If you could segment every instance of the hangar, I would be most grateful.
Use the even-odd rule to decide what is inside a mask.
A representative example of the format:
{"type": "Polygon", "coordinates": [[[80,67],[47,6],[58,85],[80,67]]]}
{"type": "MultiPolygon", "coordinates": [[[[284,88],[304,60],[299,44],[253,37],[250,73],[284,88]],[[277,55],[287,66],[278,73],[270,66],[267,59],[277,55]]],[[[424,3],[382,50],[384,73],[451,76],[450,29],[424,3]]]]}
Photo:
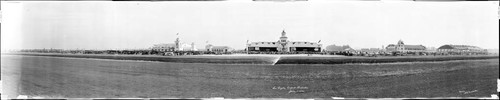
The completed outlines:
{"type": "Polygon", "coordinates": [[[466,45],[456,45],[446,44],[448,45],[444,45],[438,48],[437,51],[440,52],[457,53],[487,53],[487,50],[485,49],[479,48],[481,47],[466,45]]]}

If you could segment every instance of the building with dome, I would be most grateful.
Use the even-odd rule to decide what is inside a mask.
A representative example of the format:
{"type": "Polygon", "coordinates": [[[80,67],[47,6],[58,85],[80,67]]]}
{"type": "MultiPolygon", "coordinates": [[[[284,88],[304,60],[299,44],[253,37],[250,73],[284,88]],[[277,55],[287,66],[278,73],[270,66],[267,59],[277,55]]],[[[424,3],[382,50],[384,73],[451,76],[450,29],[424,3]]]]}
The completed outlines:
{"type": "Polygon", "coordinates": [[[412,52],[426,52],[426,47],[422,45],[409,45],[403,44],[405,43],[401,40],[399,40],[397,44],[389,44],[385,49],[390,52],[401,52],[405,53],[412,52]]]}
{"type": "Polygon", "coordinates": [[[286,35],[286,33],[284,29],[281,34],[281,36],[277,41],[261,42],[252,42],[247,44],[247,50],[250,51],[270,52],[297,52],[301,51],[316,52],[321,52],[322,46],[323,45],[315,42],[290,41],[286,35]]]}

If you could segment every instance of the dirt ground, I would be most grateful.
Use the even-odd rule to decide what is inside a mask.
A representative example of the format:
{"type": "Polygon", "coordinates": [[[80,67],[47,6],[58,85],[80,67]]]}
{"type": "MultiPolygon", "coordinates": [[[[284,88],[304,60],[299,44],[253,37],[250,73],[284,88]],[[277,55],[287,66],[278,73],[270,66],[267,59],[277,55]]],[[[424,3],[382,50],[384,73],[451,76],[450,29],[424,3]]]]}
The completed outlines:
{"type": "Polygon", "coordinates": [[[438,62],[417,62],[374,64],[336,64],[332,65],[316,64],[309,65],[283,64],[279,65],[231,64],[184,63],[137,61],[56,57],[29,56],[15,55],[2,55],[1,62],[2,95],[7,95],[11,98],[17,95],[27,95],[31,97],[60,98],[182,98],[203,98],[214,97],[237,98],[316,98],[337,97],[360,98],[389,98],[412,97],[488,97],[492,94],[496,94],[496,82],[499,72],[499,59],[446,61],[438,62]]]}

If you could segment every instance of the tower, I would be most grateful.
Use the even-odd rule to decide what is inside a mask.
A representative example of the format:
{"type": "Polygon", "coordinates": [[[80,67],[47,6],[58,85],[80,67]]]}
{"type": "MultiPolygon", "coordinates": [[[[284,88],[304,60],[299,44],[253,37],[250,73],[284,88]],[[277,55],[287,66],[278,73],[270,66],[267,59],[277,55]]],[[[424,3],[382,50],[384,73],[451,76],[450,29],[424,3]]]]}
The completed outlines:
{"type": "Polygon", "coordinates": [[[180,50],[181,48],[180,49],[181,43],[180,45],[180,40],[177,36],[175,43],[175,50],[180,50]]]}
{"type": "Polygon", "coordinates": [[[399,51],[403,51],[404,53],[404,49],[405,49],[403,41],[400,39],[397,44],[397,48],[395,48],[399,51]]]}
{"type": "Polygon", "coordinates": [[[397,44],[400,45],[404,45],[403,41],[400,39],[397,44]]]}
{"type": "Polygon", "coordinates": [[[282,34],[282,37],[286,37],[286,32],[283,30],[281,34],[282,34]]]}
{"type": "Polygon", "coordinates": [[[281,34],[280,41],[281,42],[286,42],[287,40],[287,38],[285,30],[283,30],[281,34]]]}
{"type": "Polygon", "coordinates": [[[209,44],[208,43],[205,47],[206,51],[212,51],[212,49],[213,45],[209,44]]]}
{"type": "Polygon", "coordinates": [[[283,52],[283,51],[287,51],[286,45],[288,41],[287,42],[287,38],[285,30],[283,30],[281,34],[281,36],[279,40],[280,41],[278,41],[281,46],[279,50],[283,52]]]}
{"type": "Polygon", "coordinates": [[[191,45],[191,50],[194,51],[196,51],[195,45],[193,41],[191,45]]]}

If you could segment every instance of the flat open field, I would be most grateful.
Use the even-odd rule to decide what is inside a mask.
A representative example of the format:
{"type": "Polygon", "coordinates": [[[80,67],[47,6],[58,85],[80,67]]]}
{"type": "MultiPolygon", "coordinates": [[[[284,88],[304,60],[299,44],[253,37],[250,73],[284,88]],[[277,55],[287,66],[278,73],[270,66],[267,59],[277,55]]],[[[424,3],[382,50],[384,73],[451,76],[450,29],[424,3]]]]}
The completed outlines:
{"type": "Polygon", "coordinates": [[[17,55],[40,56],[60,57],[83,58],[112,59],[117,60],[129,60],[152,61],[166,62],[187,63],[204,63],[227,64],[335,64],[358,63],[383,63],[406,62],[427,62],[440,61],[463,60],[488,59],[497,59],[500,57],[498,55],[492,56],[488,55],[472,56],[399,56],[365,57],[358,57],[354,56],[352,57],[342,56],[320,55],[307,56],[305,55],[233,55],[191,56],[166,56],[144,55],[115,55],[81,54],[55,54],[33,53],[15,53],[7,55],[17,55]]]}
{"type": "Polygon", "coordinates": [[[316,57],[300,56],[296,56],[282,57],[274,64],[337,64],[356,63],[384,63],[405,62],[429,62],[442,61],[463,60],[467,60],[488,59],[498,59],[499,57],[500,56],[486,55],[478,55],[476,56],[395,56],[397,57],[392,56],[370,57],[316,57]]]}
{"type": "Polygon", "coordinates": [[[2,94],[11,96],[20,95],[36,96],[54,98],[168,98],[173,97],[184,98],[191,97],[200,98],[215,97],[238,98],[310,98],[333,97],[379,98],[396,97],[488,97],[492,94],[496,94],[496,82],[499,72],[499,59],[462,60],[450,61],[428,62],[383,63],[373,64],[281,64],[277,65],[265,64],[232,64],[198,63],[160,62],[121,60],[89,59],[77,58],[17,55],[1,55],[1,77],[3,84],[3,90],[2,94]]]}
{"type": "Polygon", "coordinates": [[[13,53],[11,54],[6,54],[9,55],[18,55],[39,56],[60,57],[83,58],[91,58],[104,59],[125,60],[129,60],[150,61],[167,62],[188,63],[205,63],[228,64],[272,64],[276,57],[268,56],[169,56],[147,55],[116,55],[94,54],[71,54],[37,53],[13,53]]]}

